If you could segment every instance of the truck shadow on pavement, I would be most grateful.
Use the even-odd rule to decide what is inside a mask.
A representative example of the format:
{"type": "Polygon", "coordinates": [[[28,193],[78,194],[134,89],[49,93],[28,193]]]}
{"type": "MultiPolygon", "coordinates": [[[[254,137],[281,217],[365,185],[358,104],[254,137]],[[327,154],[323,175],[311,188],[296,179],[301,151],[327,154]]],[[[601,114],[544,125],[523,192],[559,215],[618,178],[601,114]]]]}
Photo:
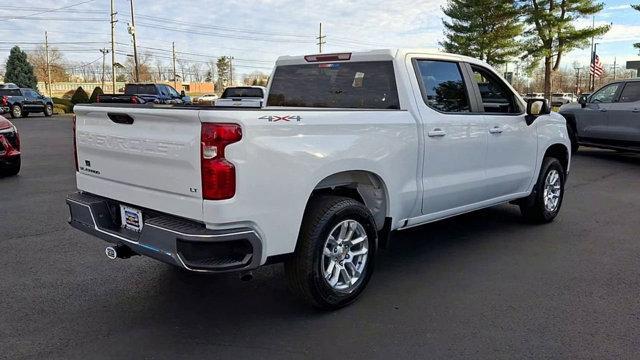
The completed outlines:
{"type": "MultiPolygon", "coordinates": [[[[294,318],[311,314],[327,314],[313,309],[293,297],[288,291],[284,277],[283,265],[277,264],[261,268],[254,272],[254,279],[246,282],[240,280],[238,274],[224,274],[212,275],[191,273],[177,268],[167,266],[161,275],[164,295],[146,304],[151,312],[164,313],[181,312],[183,322],[206,322],[215,317],[216,323],[225,324],[224,319],[237,321],[238,317],[263,318],[276,315],[294,318]]],[[[505,241],[504,234],[511,241],[516,241],[509,234],[532,227],[523,221],[516,206],[505,205],[475,212],[396,233],[389,247],[378,251],[376,270],[367,290],[358,302],[345,310],[375,299],[375,292],[388,286],[387,282],[397,283],[398,279],[405,281],[407,286],[429,286],[420,282],[420,274],[428,273],[431,261],[443,262],[450,255],[457,252],[476,251],[478,247],[499,246],[505,241]],[[407,278],[407,273],[415,274],[407,278]]]]}

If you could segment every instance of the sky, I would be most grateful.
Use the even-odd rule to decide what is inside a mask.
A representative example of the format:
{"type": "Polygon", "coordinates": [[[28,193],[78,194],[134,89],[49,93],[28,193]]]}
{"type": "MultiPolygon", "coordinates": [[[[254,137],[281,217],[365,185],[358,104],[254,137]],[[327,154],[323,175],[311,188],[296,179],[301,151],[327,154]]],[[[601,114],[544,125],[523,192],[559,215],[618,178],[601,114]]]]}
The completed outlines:
{"type": "MultiPolygon", "coordinates": [[[[139,52],[146,52],[169,64],[173,41],[180,57],[192,61],[203,62],[221,55],[234,56],[236,72],[242,74],[257,71],[268,73],[279,55],[297,55],[318,53],[317,39],[320,21],[326,36],[324,52],[332,52],[399,47],[436,49],[443,36],[442,9],[447,0],[372,0],[362,1],[334,0],[253,0],[247,1],[211,0],[167,1],[135,0],[136,33],[139,52]]],[[[62,51],[67,60],[81,64],[101,61],[100,48],[110,48],[109,0],[60,0],[52,2],[26,0],[2,6],[3,12],[0,16],[0,70],[4,66],[10,47],[17,43],[24,49],[33,49],[44,40],[44,31],[48,31],[50,43],[62,51]]],[[[640,59],[632,44],[640,41],[640,12],[631,9],[628,1],[610,0],[604,2],[606,8],[595,17],[596,24],[612,24],[611,32],[597,40],[600,58],[606,65],[633,59],[640,59]]],[[[117,62],[124,63],[127,54],[132,54],[131,37],[127,32],[127,24],[130,20],[130,0],[115,0],[118,21],[116,25],[117,62]]],[[[571,67],[574,60],[588,65],[590,58],[588,49],[572,51],[563,58],[562,67],[571,67]]],[[[592,18],[577,21],[579,27],[591,26],[592,18]]]]}

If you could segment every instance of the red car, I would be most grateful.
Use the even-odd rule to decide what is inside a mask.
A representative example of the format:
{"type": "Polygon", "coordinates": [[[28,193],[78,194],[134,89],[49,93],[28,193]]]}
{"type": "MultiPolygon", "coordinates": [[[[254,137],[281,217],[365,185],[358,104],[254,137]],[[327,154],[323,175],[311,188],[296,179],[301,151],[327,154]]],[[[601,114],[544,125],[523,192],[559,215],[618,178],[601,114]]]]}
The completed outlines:
{"type": "Polygon", "coordinates": [[[20,147],[20,142],[17,128],[8,120],[2,116],[0,116],[0,176],[10,176],[18,174],[21,166],[20,147]]]}

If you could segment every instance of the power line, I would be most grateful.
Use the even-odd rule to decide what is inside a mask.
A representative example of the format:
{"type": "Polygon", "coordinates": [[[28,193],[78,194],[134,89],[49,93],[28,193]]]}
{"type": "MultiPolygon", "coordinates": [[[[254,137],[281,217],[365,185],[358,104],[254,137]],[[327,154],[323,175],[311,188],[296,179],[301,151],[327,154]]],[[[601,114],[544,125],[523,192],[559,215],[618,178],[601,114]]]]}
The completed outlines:
{"type": "MultiPolygon", "coordinates": [[[[198,35],[223,38],[235,39],[253,41],[276,42],[281,43],[284,41],[281,39],[268,39],[235,35],[214,33],[191,30],[179,29],[166,26],[145,23],[137,25],[140,27],[150,28],[190,34],[194,35],[198,35]]],[[[292,43],[307,44],[311,41],[291,40],[286,40],[287,43],[292,43]]]]}
{"type": "Polygon", "coordinates": [[[49,9],[38,12],[24,16],[11,18],[6,20],[11,20],[22,19],[26,17],[29,17],[38,15],[46,13],[53,11],[57,11],[67,9],[78,6],[95,1],[96,0],[88,0],[62,7],[53,9],[49,9]]]}
{"type": "Polygon", "coordinates": [[[33,17],[35,18],[30,17],[14,18],[0,17],[0,20],[17,20],[15,19],[24,20],[29,20],[42,21],[40,20],[49,21],[75,22],[77,21],[84,22],[107,22],[109,21],[104,19],[98,18],[55,18],[37,17],[33,17]]]}

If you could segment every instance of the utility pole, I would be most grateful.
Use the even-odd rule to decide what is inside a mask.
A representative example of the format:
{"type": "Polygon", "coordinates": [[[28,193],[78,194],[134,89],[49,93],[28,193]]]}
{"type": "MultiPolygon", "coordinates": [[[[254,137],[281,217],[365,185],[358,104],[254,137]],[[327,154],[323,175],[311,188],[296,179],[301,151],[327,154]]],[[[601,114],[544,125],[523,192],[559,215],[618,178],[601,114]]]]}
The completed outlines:
{"type": "Polygon", "coordinates": [[[49,97],[51,97],[52,92],[51,91],[51,76],[49,58],[48,39],[48,35],[46,30],[45,32],[45,53],[46,63],[47,81],[47,85],[46,85],[48,92],[49,97]]]}
{"type": "Polygon", "coordinates": [[[103,55],[102,68],[102,76],[101,78],[103,92],[105,89],[105,63],[106,55],[110,52],[108,49],[104,48],[99,50],[102,54],[103,55]]]}
{"type": "Polygon", "coordinates": [[[175,42],[172,42],[172,57],[173,71],[173,75],[174,89],[177,89],[176,70],[176,59],[175,46],[175,42]]]}
{"type": "Polygon", "coordinates": [[[323,35],[322,30],[322,23],[320,23],[319,26],[319,36],[317,37],[318,41],[317,45],[319,46],[319,53],[322,53],[323,49],[323,45],[327,43],[326,42],[324,39],[327,37],[323,35]]]}
{"type": "Polygon", "coordinates": [[[580,89],[580,67],[576,67],[574,68],[576,71],[576,81],[575,94],[579,94],[578,93],[580,89]]]}
{"type": "Polygon", "coordinates": [[[134,60],[135,74],[134,72],[136,82],[139,82],[139,68],[137,51],[136,38],[135,22],[134,9],[134,0],[130,0],[131,10],[131,23],[128,28],[129,32],[132,36],[133,44],[134,60]]]}
{"type": "Polygon", "coordinates": [[[110,14],[111,32],[111,63],[112,85],[112,93],[116,93],[116,83],[115,62],[115,23],[118,21],[114,19],[116,14],[115,10],[115,6],[114,4],[115,0],[111,0],[111,10],[110,14]]]}
{"type": "Polygon", "coordinates": [[[615,82],[616,78],[617,61],[617,57],[614,57],[613,74],[613,79],[615,82]]]}
{"type": "Polygon", "coordinates": [[[233,86],[234,82],[233,65],[233,63],[234,57],[229,57],[229,61],[230,79],[230,86],[233,86]]]}

